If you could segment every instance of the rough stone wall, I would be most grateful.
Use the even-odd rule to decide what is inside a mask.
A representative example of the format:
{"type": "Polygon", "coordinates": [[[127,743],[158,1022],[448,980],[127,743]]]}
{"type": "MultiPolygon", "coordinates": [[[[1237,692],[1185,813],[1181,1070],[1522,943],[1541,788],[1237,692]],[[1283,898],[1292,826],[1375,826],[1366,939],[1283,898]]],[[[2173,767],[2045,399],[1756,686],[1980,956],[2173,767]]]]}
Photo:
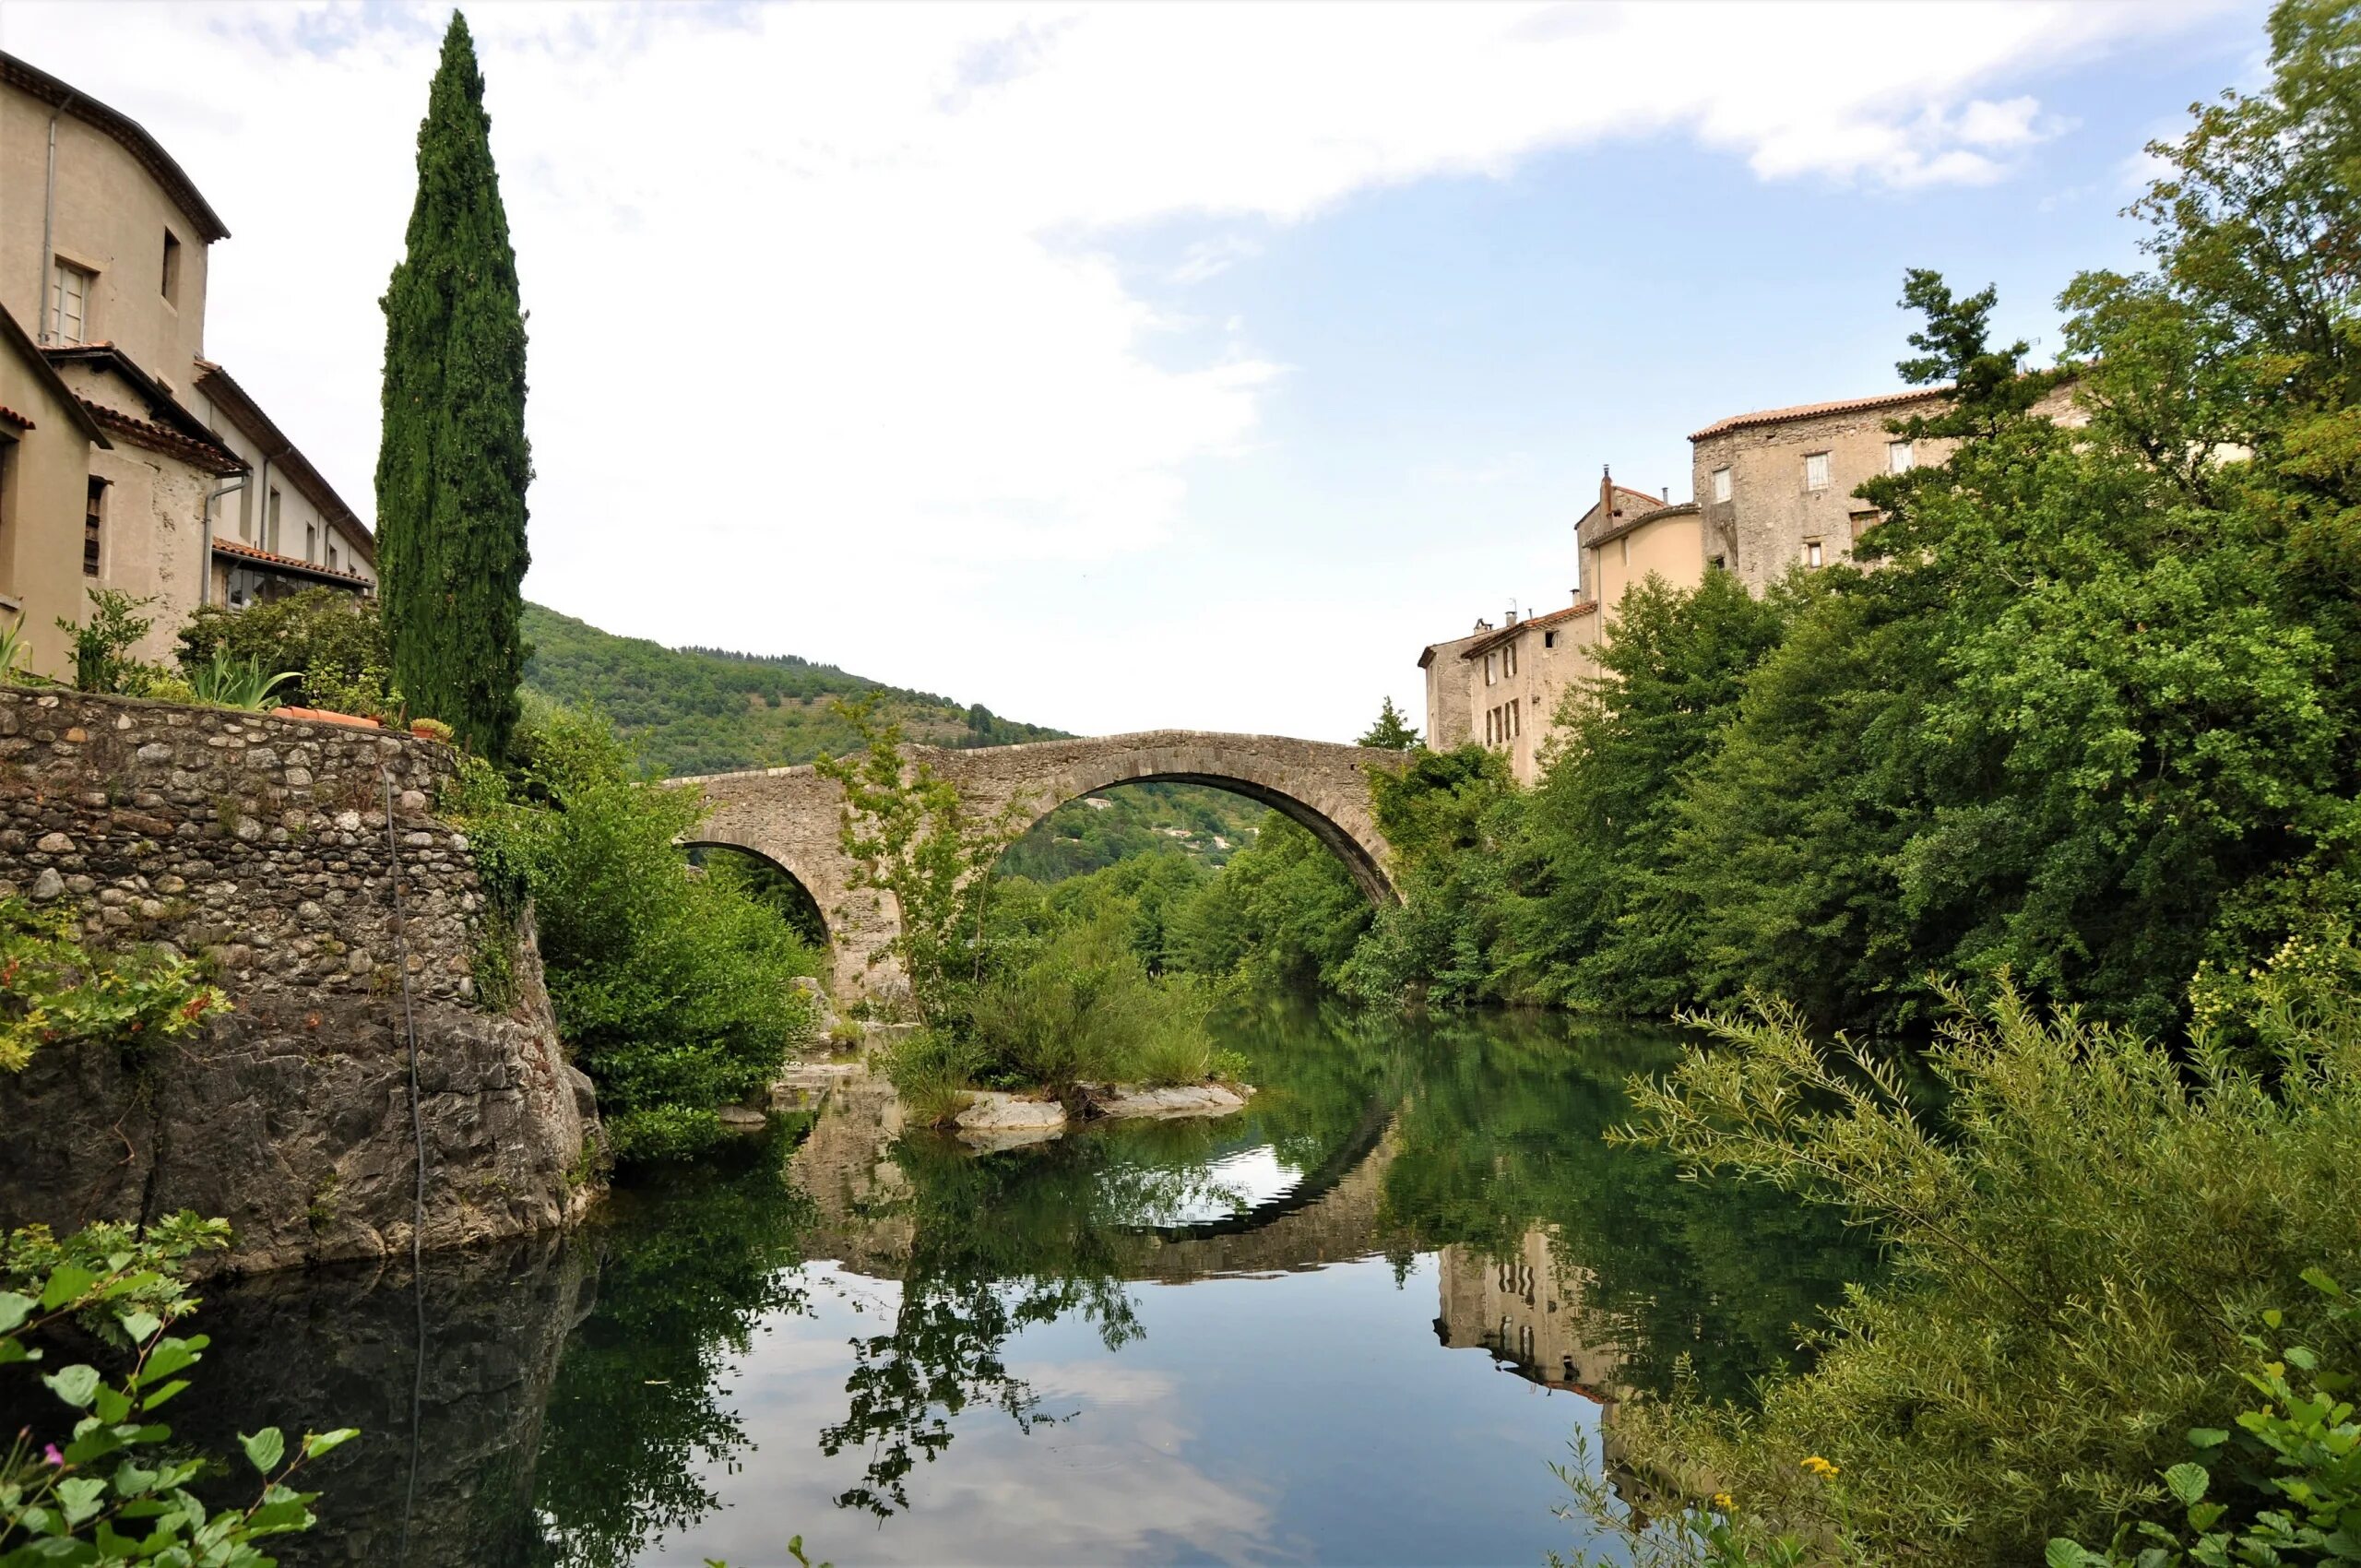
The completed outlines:
{"type": "MultiPolygon", "coordinates": [[[[1275,737],[1175,731],[967,750],[911,746],[907,753],[958,784],[971,807],[987,817],[1015,802],[1029,825],[1070,800],[1126,782],[1171,781],[1213,785],[1255,799],[1297,819],[1337,854],[1373,902],[1395,898],[1386,870],[1388,849],[1371,816],[1366,770],[1400,765],[1399,754],[1360,747],[1275,737]]],[[[770,860],[801,880],[827,921],[834,951],[835,993],[841,1000],[893,995],[908,987],[888,952],[899,918],[889,897],[850,886],[854,868],[840,850],[841,791],[808,766],[679,780],[702,789],[713,810],[695,839],[747,849],[770,860]]]]}
{"type": "Polygon", "coordinates": [[[556,1227],[588,1202],[583,1155],[597,1128],[587,1082],[563,1061],[529,932],[506,932],[490,914],[463,835],[429,814],[429,802],[455,759],[444,744],[350,727],[76,694],[0,687],[0,891],[75,910],[89,940],[108,945],[150,941],[208,962],[234,1006],[196,1035],[149,1051],[53,1047],[16,1078],[0,1078],[0,1224],[148,1218],[186,1207],[231,1219],[237,1237],[231,1263],[251,1270],[408,1251],[412,1225],[415,1161],[402,980],[408,974],[428,1170],[424,1244],[440,1246],[556,1227]],[[486,1011],[477,992],[478,965],[504,949],[516,980],[508,1011],[486,1011]],[[407,920],[392,908],[397,855],[407,920]]]}

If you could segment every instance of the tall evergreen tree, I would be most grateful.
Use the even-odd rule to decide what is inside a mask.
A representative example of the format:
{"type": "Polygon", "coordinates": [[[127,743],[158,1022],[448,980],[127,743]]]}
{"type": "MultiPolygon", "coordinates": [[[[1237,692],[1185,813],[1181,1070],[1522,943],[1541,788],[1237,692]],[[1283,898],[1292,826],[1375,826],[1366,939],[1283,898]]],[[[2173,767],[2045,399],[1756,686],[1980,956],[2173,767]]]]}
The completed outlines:
{"type": "Polygon", "coordinates": [[[413,712],[442,718],[474,750],[494,756],[505,752],[519,712],[517,691],[525,659],[520,584],[528,564],[526,491],[532,472],[525,427],[526,339],[515,261],[491,147],[482,80],[466,20],[453,13],[417,143],[418,187],[405,247],[381,303],[387,320],[381,448],[376,478],[381,587],[395,676],[413,712]]]}

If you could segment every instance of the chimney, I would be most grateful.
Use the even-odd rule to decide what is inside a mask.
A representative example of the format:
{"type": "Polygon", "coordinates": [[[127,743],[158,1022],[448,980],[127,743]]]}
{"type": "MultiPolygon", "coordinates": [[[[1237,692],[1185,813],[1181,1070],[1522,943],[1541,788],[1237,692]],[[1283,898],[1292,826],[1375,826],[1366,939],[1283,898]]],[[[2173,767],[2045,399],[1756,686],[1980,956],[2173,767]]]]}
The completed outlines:
{"type": "Polygon", "coordinates": [[[1660,488],[1660,494],[1664,504],[1668,505],[1669,501],[1669,487],[1667,485],[1660,488]]]}
{"type": "Polygon", "coordinates": [[[1503,624],[1505,627],[1513,627],[1517,624],[1519,611],[1512,605],[1505,612],[1503,624]]]}

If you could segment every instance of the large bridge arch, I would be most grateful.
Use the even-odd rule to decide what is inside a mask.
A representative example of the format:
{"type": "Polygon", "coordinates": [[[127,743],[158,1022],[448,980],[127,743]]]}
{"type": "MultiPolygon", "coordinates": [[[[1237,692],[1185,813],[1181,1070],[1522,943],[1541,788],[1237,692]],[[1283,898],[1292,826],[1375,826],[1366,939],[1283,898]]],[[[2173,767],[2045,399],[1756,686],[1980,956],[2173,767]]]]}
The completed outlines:
{"type": "MultiPolygon", "coordinates": [[[[1275,737],[1191,731],[1155,732],[967,750],[912,746],[905,754],[957,783],[972,809],[989,816],[1013,807],[1029,824],[1071,800],[1124,783],[1165,781],[1208,785],[1257,800],[1301,824],[1337,856],[1373,904],[1397,901],[1386,869],[1387,849],[1370,810],[1368,771],[1399,764],[1398,753],[1275,737]]],[[[711,813],[694,836],[696,843],[731,846],[765,857],[796,876],[817,900],[833,939],[836,993],[842,1000],[893,997],[908,988],[890,950],[900,918],[890,896],[852,886],[853,868],[840,849],[841,790],[808,766],[678,780],[703,789],[711,813]]]]}

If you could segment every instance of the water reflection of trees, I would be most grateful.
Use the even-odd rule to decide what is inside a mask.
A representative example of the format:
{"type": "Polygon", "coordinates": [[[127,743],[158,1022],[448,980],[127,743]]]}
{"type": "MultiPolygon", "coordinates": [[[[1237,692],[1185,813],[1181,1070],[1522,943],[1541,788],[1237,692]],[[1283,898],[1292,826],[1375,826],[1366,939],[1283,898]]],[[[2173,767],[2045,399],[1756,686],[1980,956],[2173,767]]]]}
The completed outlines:
{"type": "Polygon", "coordinates": [[[1848,1279],[1865,1278],[1874,1262],[1835,1215],[1767,1190],[1684,1182],[1671,1160],[1650,1150],[1608,1146],[1602,1134],[1626,1115],[1626,1079],[1669,1066],[1681,1042],[1672,1031],[1590,1024],[1542,1014],[1449,1015],[1421,1019],[1299,1004],[1266,1003],[1242,1027],[1260,1072],[1305,1110],[1315,1139],[1345,1116],[1356,1095],[1375,1092],[1399,1096],[1382,1220],[1419,1252],[1459,1244],[1507,1264],[1524,1256],[1529,1233],[1544,1229],[1568,1299],[1579,1301],[1587,1337],[1621,1348],[1620,1384],[1655,1393],[1671,1386],[1684,1362],[1710,1393],[1741,1398],[1756,1376],[1797,1356],[1796,1325],[1813,1324],[1848,1279]]]}
{"type": "Polygon", "coordinates": [[[540,1474],[535,1500],[545,1542],[541,1562],[593,1568],[622,1568],[664,1533],[686,1529],[720,1503],[699,1470],[738,1461],[753,1445],[721,1381],[764,1320],[809,1311],[801,1240],[811,1220],[811,1204],[782,1177],[785,1140],[765,1137],[706,1161],[660,1170],[610,1201],[610,1212],[580,1241],[595,1256],[599,1302],[566,1345],[542,1429],[540,1474]]]}

